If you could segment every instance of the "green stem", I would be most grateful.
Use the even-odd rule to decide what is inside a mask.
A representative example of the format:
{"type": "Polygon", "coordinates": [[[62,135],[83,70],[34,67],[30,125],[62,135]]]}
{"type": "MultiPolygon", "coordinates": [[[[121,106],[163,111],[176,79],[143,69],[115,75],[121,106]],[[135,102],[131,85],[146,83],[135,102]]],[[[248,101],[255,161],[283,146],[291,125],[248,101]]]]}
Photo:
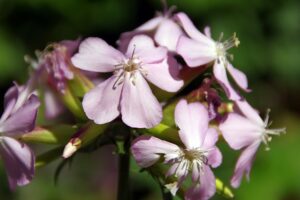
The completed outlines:
{"type": "Polygon", "coordinates": [[[126,152],[122,153],[119,153],[119,166],[118,185],[118,195],[117,199],[120,200],[129,200],[130,198],[130,190],[129,179],[130,161],[130,153],[129,149],[130,147],[130,143],[129,139],[126,139],[123,143],[124,151],[126,152]]]}

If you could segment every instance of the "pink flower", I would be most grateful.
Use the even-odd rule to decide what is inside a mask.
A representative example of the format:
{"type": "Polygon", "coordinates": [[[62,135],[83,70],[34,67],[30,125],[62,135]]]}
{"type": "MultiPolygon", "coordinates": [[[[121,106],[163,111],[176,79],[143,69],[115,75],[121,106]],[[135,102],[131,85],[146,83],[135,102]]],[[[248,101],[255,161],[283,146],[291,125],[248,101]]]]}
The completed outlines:
{"type": "Polygon", "coordinates": [[[3,160],[5,169],[8,176],[9,185],[11,189],[15,189],[17,185],[18,186],[22,186],[28,184],[32,179],[34,175],[34,166],[35,158],[34,154],[30,148],[25,144],[15,139],[29,132],[34,129],[38,108],[40,103],[36,95],[32,94],[30,84],[29,84],[25,86],[20,86],[16,85],[10,88],[5,95],[4,104],[4,112],[0,119],[0,156],[3,160]]]}
{"type": "Polygon", "coordinates": [[[238,100],[242,98],[233,88],[229,82],[226,73],[226,69],[228,70],[232,77],[238,85],[240,87],[246,91],[250,91],[247,89],[248,85],[247,78],[245,74],[235,68],[229,63],[227,58],[232,56],[226,52],[227,50],[235,46],[238,46],[239,42],[238,38],[234,35],[229,39],[221,43],[222,35],[218,41],[214,41],[211,37],[210,31],[208,27],[205,30],[205,35],[199,32],[187,15],[183,13],[180,13],[176,15],[177,20],[179,21],[186,33],[190,38],[183,35],[180,38],[177,45],[177,53],[181,55],[184,59],[189,67],[197,67],[201,65],[207,64],[211,62],[214,62],[213,72],[215,77],[219,83],[224,89],[229,99],[234,100],[238,100]]]}
{"type": "Polygon", "coordinates": [[[248,181],[253,160],[254,160],[256,152],[259,146],[262,142],[267,145],[271,140],[271,135],[278,135],[283,132],[285,132],[285,128],[279,129],[268,129],[269,124],[268,120],[269,120],[268,112],[265,120],[263,121],[260,117],[256,110],[255,110],[244,100],[242,101],[235,101],[236,105],[240,112],[240,114],[236,113],[230,113],[227,118],[219,127],[222,133],[224,138],[232,149],[238,150],[242,148],[245,148],[238,160],[235,169],[234,174],[231,180],[231,184],[234,188],[239,187],[241,181],[244,174],[246,174],[248,181]]]}
{"type": "Polygon", "coordinates": [[[172,165],[166,175],[167,176],[173,175],[178,178],[177,182],[165,185],[170,190],[173,195],[175,195],[178,189],[189,174],[192,176],[193,184],[191,188],[185,193],[185,199],[196,199],[194,200],[208,199],[214,195],[216,189],[215,186],[215,178],[209,166],[217,167],[221,164],[222,158],[221,152],[219,150],[215,145],[218,139],[218,134],[216,130],[212,128],[209,128],[209,118],[207,109],[201,103],[192,103],[188,104],[186,100],[181,100],[177,105],[175,111],[175,121],[180,130],[179,131],[179,135],[185,147],[182,148],[175,144],[149,136],[139,136],[133,143],[131,149],[134,157],[139,166],[145,168],[149,167],[159,161],[163,157],[166,164],[172,165]]]}
{"type": "Polygon", "coordinates": [[[171,75],[169,71],[169,66],[167,60],[167,49],[160,47],[155,47],[153,40],[149,37],[144,35],[137,35],[130,41],[126,53],[124,54],[110,46],[106,42],[99,38],[89,38],[82,42],[79,48],[79,52],[72,59],[73,64],[80,69],[95,72],[113,72],[113,75],[86,94],[83,100],[83,107],[87,117],[99,124],[107,123],[118,117],[121,112],[123,122],[132,127],[141,128],[149,128],[158,124],[162,118],[162,108],[158,101],[152,93],[146,79],[158,87],[169,92],[177,92],[183,85],[183,80],[175,80],[171,75]]]}
{"type": "Polygon", "coordinates": [[[136,35],[142,34],[146,34],[153,38],[156,43],[160,46],[166,47],[169,51],[175,52],[176,51],[176,47],[179,37],[183,34],[183,30],[182,29],[177,23],[172,16],[172,12],[174,11],[174,6],[169,9],[166,8],[164,12],[163,13],[159,12],[158,11],[157,16],[150,20],[145,23],[132,31],[123,33],[120,38],[118,42],[120,51],[125,51],[131,39],[136,35]]]}

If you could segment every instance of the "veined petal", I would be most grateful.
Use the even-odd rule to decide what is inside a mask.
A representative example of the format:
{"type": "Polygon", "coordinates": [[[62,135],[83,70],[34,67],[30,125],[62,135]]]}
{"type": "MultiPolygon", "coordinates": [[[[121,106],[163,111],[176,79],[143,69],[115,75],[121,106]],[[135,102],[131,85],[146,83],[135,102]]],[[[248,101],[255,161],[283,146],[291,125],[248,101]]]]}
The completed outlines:
{"type": "Polygon", "coordinates": [[[158,161],[163,155],[175,152],[179,150],[180,150],[178,146],[169,142],[162,140],[159,139],[155,137],[149,136],[141,136],[139,137],[133,141],[131,148],[132,153],[135,159],[139,166],[145,168],[149,167],[158,161]]]}
{"type": "Polygon", "coordinates": [[[176,24],[173,20],[169,19],[164,19],[160,24],[154,36],[154,40],[161,46],[167,47],[170,51],[176,51],[176,48],[179,37],[183,34],[183,32],[178,24],[176,24]]]}
{"type": "Polygon", "coordinates": [[[104,124],[109,122],[113,120],[120,115],[119,106],[121,94],[123,85],[118,85],[117,83],[118,77],[112,76],[105,81],[100,83],[99,85],[90,91],[84,96],[83,103],[83,107],[86,114],[89,119],[94,120],[98,124],[104,124]]]}
{"type": "Polygon", "coordinates": [[[226,70],[224,65],[226,64],[221,61],[215,61],[214,67],[213,68],[213,72],[215,77],[219,83],[223,88],[226,94],[230,100],[235,100],[233,101],[240,100],[241,98],[241,97],[234,89],[229,82],[228,78],[227,77],[226,70]]]}
{"type": "Polygon", "coordinates": [[[136,55],[143,63],[144,64],[157,63],[163,61],[167,56],[167,49],[163,47],[155,47],[154,42],[149,36],[145,35],[138,35],[133,37],[128,46],[128,47],[126,55],[130,58],[134,51],[134,55],[136,55]]]}
{"type": "Polygon", "coordinates": [[[126,73],[124,85],[122,93],[121,104],[122,121],[131,127],[138,128],[151,128],[158,124],[162,119],[162,109],[160,104],[153,94],[148,84],[139,72],[137,72],[131,77],[130,73],[126,73]]]}
{"type": "Polygon", "coordinates": [[[183,86],[184,82],[184,81],[172,76],[171,70],[172,71],[177,70],[175,69],[171,69],[178,66],[170,65],[169,66],[168,61],[166,58],[163,62],[159,63],[143,65],[143,69],[147,72],[145,78],[158,87],[166,91],[171,92],[176,92],[183,86]]]}
{"type": "Polygon", "coordinates": [[[186,191],[185,196],[185,200],[207,200],[211,198],[215,193],[216,192],[215,177],[211,170],[208,166],[204,166],[203,171],[200,176],[200,183],[195,185],[195,186],[186,191]]]}
{"type": "Polygon", "coordinates": [[[202,104],[198,103],[192,103],[188,104],[186,100],[180,100],[175,109],[175,121],[180,130],[179,135],[182,141],[188,149],[196,148],[201,147],[205,139],[208,126],[209,119],[208,118],[208,112],[207,110],[202,104]]]}
{"type": "Polygon", "coordinates": [[[188,36],[192,38],[192,39],[200,42],[205,43],[210,46],[210,45],[214,45],[214,41],[212,40],[208,37],[203,34],[198,30],[190,19],[185,13],[181,12],[177,14],[176,13],[175,17],[179,22],[188,36]]]}
{"type": "Polygon", "coordinates": [[[91,37],[86,39],[80,44],[79,48],[79,52],[73,56],[71,60],[72,60],[73,65],[83,70],[98,72],[109,72],[114,71],[116,65],[123,61],[124,57],[123,54],[108,44],[103,40],[99,38],[91,37]]]}
{"type": "Polygon", "coordinates": [[[178,54],[182,56],[189,67],[197,67],[211,62],[215,60],[216,56],[213,47],[207,45],[207,44],[196,41],[189,38],[185,36],[181,36],[178,41],[176,50],[178,54]]]}
{"type": "Polygon", "coordinates": [[[32,179],[34,175],[34,169],[35,157],[33,153],[30,148],[26,145],[21,143],[14,139],[7,137],[0,137],[0,154],[3,159],[4,163],[4,166],[6,170],[8,177],[9,184],[11,189],[15,189],[17,185],[18,186],[22,186],[28,184],[32,179]]]}
{"type": "Polygon", "coordinates": [[[230,113],[227,118],[224,122],[220,124],[219,128],[221,131],[224,138],[231,148],[237,150],[247,146],[260,139],[261,136],[263,131],[262,128],[248,119],[242,116],[235,113],[230,113]]]}
{"type": "Polygon", "coordinates": [[[254,123],[255,123],[259,126],[263,127],[265,126],[264,122],[261,118],[256,110],[245,100],[240,100],[242,101],[235,101],[235,103],[241,112],[250,120],[254,123]]]}
{"type": "Polygon", "coordinates": [[[231,75],[232,77],[240,88],[247,92],[251,91],[248,88],[248,81],[246,75],[241,71],[233,67],[232,64],[228,63],[227,65],[227,69],[231,75]]]}
{"type": "Polygon", "coordinates": [[[255,154],[260,144],[260,142],[255,142],[249,146],[243,151],[238,160],[236,165],[233,177],[231,179],[231,183],[232,187],[236,188],[239,187],[239,186],[244,174],[245,174],[248,180],[249,180],[249,176],[254,158],[255,158],[255,154]]]}
{"type": "Polygon", "coordinates": [[[16,136],[21,135],[30,131],[34,129],[35,125],[35,122],[37,114],[38,108],[40,105],[40,103],[37,96],[35,95],[31,95],[29,99],[17,110],[6,119],[0,126],[0,132],[4,132],[6,136],[16,136]]]}

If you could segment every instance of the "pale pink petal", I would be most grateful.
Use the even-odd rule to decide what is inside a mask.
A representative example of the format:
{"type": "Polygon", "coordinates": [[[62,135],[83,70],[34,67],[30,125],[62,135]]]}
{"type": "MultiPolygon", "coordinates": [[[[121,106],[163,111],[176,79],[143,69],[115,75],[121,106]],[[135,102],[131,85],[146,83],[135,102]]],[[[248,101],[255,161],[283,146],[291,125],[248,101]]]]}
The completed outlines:
{"type": "Polygon", "coordinates": [[[158,27],[160,23],[164,20],[164,17],[160,16],[156,17],[148,21],[137,28],[134,30],[139,31],[151,31],[158,27]]]}
{"type": "Polygon", "coordinates": [[[109,72],[114,71],[116,65],[123,61],[124,57],[123,54],[108,44],[103,40],[99,38],[91,37],[86,39],[80,44],[79,48],[79,52],[73,56],[71,60],[72,60],[73,65],[83,70],[98,72],[109,72]]]}
{"type": "Polygon", "coordinates": [[[259,115],[259,114],[246,100],[242,100],[240,101],[235,101],[235,103],[241,112],[250,120],[254,123],[255,123],[259,126],[265,126],[264,122],[259,115]]]}
{"type": "Polygon", "coordinates": [[[206,26],[204,29],[204,33],[207,37],[211,38],[211,30],[209,26],[206,26]]]}
{"type": "MultiPolygon", "coordinates": [[[[166,178],[167,177],[171,176],[175,174],[177,169],[178,169],[179,165],[179,162],[175,162],[177,163],[172,164],[166,174],[166,178]]],[[[177,155],[178,157],[178,154],[177,155]]]]}
{"type": "Polygon", "coordinates": [[[202,43],[205,43],[210,46],[213,45],[214,45],[214,41],[212,40],[208,37],[203,34],[197,29],[193,23],[186,14],[181,12],[181,13],[176,14],[175,17],[178,20],[180,24],[183,28],[185,32],[186,32],[188,36],[194,40],[198,41],[202,43]]]}
{"type": "Polygon", "coordinates": [[[208,126],[209,119],[208,118],[208,112],[207,110],[202,104],[198,103],[192,103],[188,104],[186,100],[180,100],[175,109],[175,121],[180,130],[179,135],[182,141],[188,149],[196,148],[201,147],[204,141],[208,126]]]}
{"type": "Polygon", "coordinates": [[[236,165],[233,177],[231,179],[231,183],[232,187],[236,188],[239,187],[240,184],[244,174],[245,174],[248,180],[249,180],[249,176],[254,158],[255,158],[255,154],[260,144],[260,142],[255,142],[249,146],[243,151],[238,160],[236,165]]]}
{"type": "Polygon", "coordinates": [[[150,167],[152,165],[158,161],[163,155],[175,152],[179,150],[179,147],[176,145],[163,140],[161,140],[155,137],[147,136],[141,136],[134,140],[131,147],[131,151],[138,165],[144,168],[150,167]]]}
{"type": "Polygon", "coordinates": [[[248,81],[246,75],[241,71],[233,67],[232,64],[228,63],[227,65],[227,69],[231,75],[232,77],[240,88],[247,92],[251,91],[248,88],[248,81]]]}
{"type": "Polygon", "coordinates": [[[120,99],[122,88],[123,85],[117,85],[116,83],[118,78],[116,76],[112,76],[105,81],[101,83],[96,87],[90,91],[84,96],[83,103],[83,107],[86,114],[88,118],[95,121],[95,123],[100,124],[104,124],[109,122],[113,120],[117,117],[118,117],[120,113],[119,108],[120,99]]]}
{"type": "Polygon", "coordinates": [[[207,157],[208,161],[208,165],[209,165],[214,168],[219,167],[221,165],[222,161],[222,154],[220,150],[218,150],[220,149],[216,147],[214,148],[210,151],[209,152],[207,157]]]}
{"type": "Polygon", "coordinates": [[[38,109],[40,105],[39,98],[35,95],[31,95],[26,101],[23,105],[14,112],[2,123],[0,123],[0,132],[4,132],[6,136],[18,136],[28,132],[34,129],[38,109]]]}
{"type": "Polygon", "coordinates": [[[163,47],[155,47],[154,42],[149,36],[145,35],[138,35],[133,37],[128,46],[127,53],[126,52],[127,57],[131,58],[132,54],[136,55],[142,62],[144,64],[157,63],[163,61],[167,56],[167,49],[163,47]]]}
{"type": "Polygon", "coordinates": [[[131,75],[125,72],[126,74],[124,85],[122,93],[121,104],[121,110],[123,122],[127,124],[128,126],[136,128],[151,128],[158,124],[162,119],[162,109],[160,104],[152,92],[146,81],[138,71],[133,76],[135,77],[130,77],[131,75]]]}
{"type": "Polygon", "coordinates": [[[216,192],[215,177],[211,170],[208,166],[206,166],[202,169],[204,169],[200,176],[200,183],[197,184],[186,191],[185,196],[185,200],[207,200],[211,198],[215,193],[216,192]]]}
{"type": "Polygon", "coordinates": [[[161,22],[161,23],[158,27],[158,28],[154,36],[154,40],[161,46],[167,47],[169,51],[176,51],[176,48],[179,37],[183,34],[183,32],[178,24],[176,24],[173,20],[167,19],[166,19],[161,22]]]}
{"type": "Polygon", "coordinates": [[[216,129],[214,128],[209,128],[207,131],[204,141],[202,145],[202,148],[207,149],[209,149],[215,146],[216,142],[218,141],[219,135],[216,129]]]}
{"type": "Polygon", "coordinates": [[[219,83],[223,88],[226,94],[230,100],[240,100],[241,98],[241,97],[235,90],[231,85],[227,77],[225,65],[222,61],[216,61],[213,68],[213,72],[215,77],[219,83]]]}
{"type": "Polygon", "coordinates": [[[201,181],[200,180],[201,172],[201,168],[199,168],[198,162],[195,160],[193,160],[192,165],[192,178],[193,182],[201,181]]]}
{"type": "Polygon", "coordinates": [[[223,136],[226,141],[230,146],[232,148],[237,150],[247,146],[258,140],[260,140],[260,138],[264,130],[259,126],[248,119],[242,116],[235,113],[230,113],[225,121],[219,125],[219,129],[221,130],[223,136]]]}
{"type": "Polygon", "coordinates": [[[2,158],[4,162],[4,166],[7,174],[10,187],[13,191],[17,186],[23,186],[28,184],[32,179],[34,175],[34,169],[35,157],[33,153],[30,148],[26,145],[21,143],[14,139],[7,137],[0,137],[0,155],[2,158]]]}
{"type": "Polygon", "coordinates": [[[147,72],[145,78],[158,87],[166,91],[171,92],[176,92],[183,86],[184,82],[184,81],[172,76],[171,71],[175,71],[171,68],[177,67],[176,66],[168,64],[168,60],[166,58],[163,62],[159,63],[143,65],[143,69],[147,72]]]}
{"type": "Polygon", "coordinates": [[[56,117],[63,112],[64,108],[62,103],[59,99],[53,92],[48,89],[45,89],[44,94],[45,108],[45,115],[47,119],[52,119],[56,117]]]}
{"type": "Polygon", "coordinates": [[[189,67],[197,67],[211,62],[215,60],[216,58],[215,51],[213,47],[207,45],[207,44],[196,41],[189,38],[185,36],[181,36],[178,41],[177,48],[176,50],[178,54],[182,56],[189,67]]]}

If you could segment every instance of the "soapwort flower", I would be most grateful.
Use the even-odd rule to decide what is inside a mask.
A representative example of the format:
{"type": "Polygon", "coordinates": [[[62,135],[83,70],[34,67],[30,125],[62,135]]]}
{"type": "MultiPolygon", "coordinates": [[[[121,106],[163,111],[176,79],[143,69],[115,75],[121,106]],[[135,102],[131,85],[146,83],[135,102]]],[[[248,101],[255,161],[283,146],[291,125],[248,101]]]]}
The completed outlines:
{"type": "Polygon", "coordinates": [[[115,49],[99,38],[89,38],[80,43],[79,52],[72,57],[72,61],[75,66],[83,70],[98,72],[113,72],[112,76],[100,84],[85,95],[83,101],[83,107],[85,112],[89,119],[94,120],[95,123],[100,124],[108,123],[118,117],[121,112],[123,122],[132,127],[141,128],[149,128],[158,124],[162,118],[162,110],[161,106],[156,98],[153,94],[148,84],[145,79],[162,89],[169,92],[175,92],[179,90],[183,84],[183,80],[177,80],[172,77],[169,71],[169,66],[167,60],[167,49],[163,47],[156,47],[152,39],[145,35],[137,35],[130,42],[127,50],[125,54],[115,49]]]}
{"type": "Polygon", "coordinates": [[[239,41],[235,34],[230,38],[222,42],[223,34],[218,41],[214,41],[211,37],[210,31],[208,27],[205,28],[205,35],[198,31],[192,22],[185,13],[179,13],[175,15],[177,19],[181,25],[185,32],[189,37],[182,35],[179,39],[177,46],[177,53],[181,55],[186,62],[188,66],[193,67],[197,67],[214,61],[213,72],[215,77],[219,83],[223,88],[229,99],[234,100],[238,100],[242,98],[235,90],[231,85],[227,77],[226,70],[227,69],[239,87],[248,92],[248,83],[246,75],[242,72],[235,68],[229,63],[228,59],[233,56],[227,52],[230,48],[239,46],[239,41]]]}
{"type": "Polygon", "coordinates": [[[74,69],[71,62],[71,57],[77,50],[79,45],[80,39],[76,40],[64,40],[60,42],[55,42],[50,44],[42,51],[36,51],[37,61],[30,57],[25,55],[25,61],[29,63],[34,69],[32,76],[32,80],[36,81],[36,87],[41,86],[44,98],[45,104],[45,115],[47,119],[52,119],[58,116],[64,109],[62,103],[55,93],[56,92],[64,96],[67,85],[67,81],[74,79],[74,69]]]}
{"type": "Polygon", "coordinates": [[[249,176],[256,152],[261,143],[264,143],[266,146],[271,140],[272,136],[281,134],[281,133],[285,132],[285,128],[277,129],[269,129],[269,113],[267,113],[265,120],[262,120],[256,110],[249,105],[245,100],[241,101],[236,101],[235,103],[240,113],[229,113],[227,118],[224,122],[220,124],[219,128],[222,133],[224,138],[232,149],[238,150],[244,148],[242,153],[237,162],[235,169],[234,174],[231,180],[231,185],[234,187],[239,187],[239,186],[244,174],[246,174],[247,179],[249,180],[249,176]]]}
{"type": "Polygon", "coordinates": [[[32,94],[30,90],[30,86],[20,86],[16,85],[9,89],[5,96],[4,105],[5,109],[0,119],[0,156],[3,160],[4,164],[8,177],[9,184],[11,189],[15,189],[16,185],[21,186],[28,184],[32,179],[34,175],[34,167],[35,157],[31,149],[25,144],[15,139],[25,134],[34,129],[37,112],[38,108],[40,104],[38,99],[36,95],[32,94]]]}
{"type": "Polygon", "coordinates": [[[143,24],[132,31],[122,33],[120,38],[117,42],[121,51],[126,51],[128,45],[131,39],[135,36],[141,34],[145,34],[153,38],[154,41],[160,46],[166,47],[169,51],[174,52],[176,51],[176,46],[179,38],[183,33],[183,31],[179,24],[174,20],[173,14],[175,7],[170,7],[169,10],[166,6],[163,12],[157,12],[156,16],[143,24]]]}
{"type": "Polygon", "coordinates": [[[173,175],[178,178],[178,181],[173,183],[167,184],[166,187],[170,189],[171,193],[175,195],[178,189],[190,173],[193,181],[192,187],[185,193],[185,199],[208,199],[214,195],[216,189],[215,184],[215,178],[210,166],[215,168],[221,164],[222,158],[221,152],[219,150],[215,145],[218,139],[218,134],[216,130],[209,127],[209,119],[208,112],[205,106],[198,102],[188,104],[186,100],[181,100],[177,105],[175,111],[175,121],[179,129],[179,135],[184,147],[150,136],[140,136],[134,141],[131,148],[133,155],[139,166],[146,168],[152,166],[162,158],[164,159],[164,163],[172,165],[166,175],[167,176],[173,175]]]}

